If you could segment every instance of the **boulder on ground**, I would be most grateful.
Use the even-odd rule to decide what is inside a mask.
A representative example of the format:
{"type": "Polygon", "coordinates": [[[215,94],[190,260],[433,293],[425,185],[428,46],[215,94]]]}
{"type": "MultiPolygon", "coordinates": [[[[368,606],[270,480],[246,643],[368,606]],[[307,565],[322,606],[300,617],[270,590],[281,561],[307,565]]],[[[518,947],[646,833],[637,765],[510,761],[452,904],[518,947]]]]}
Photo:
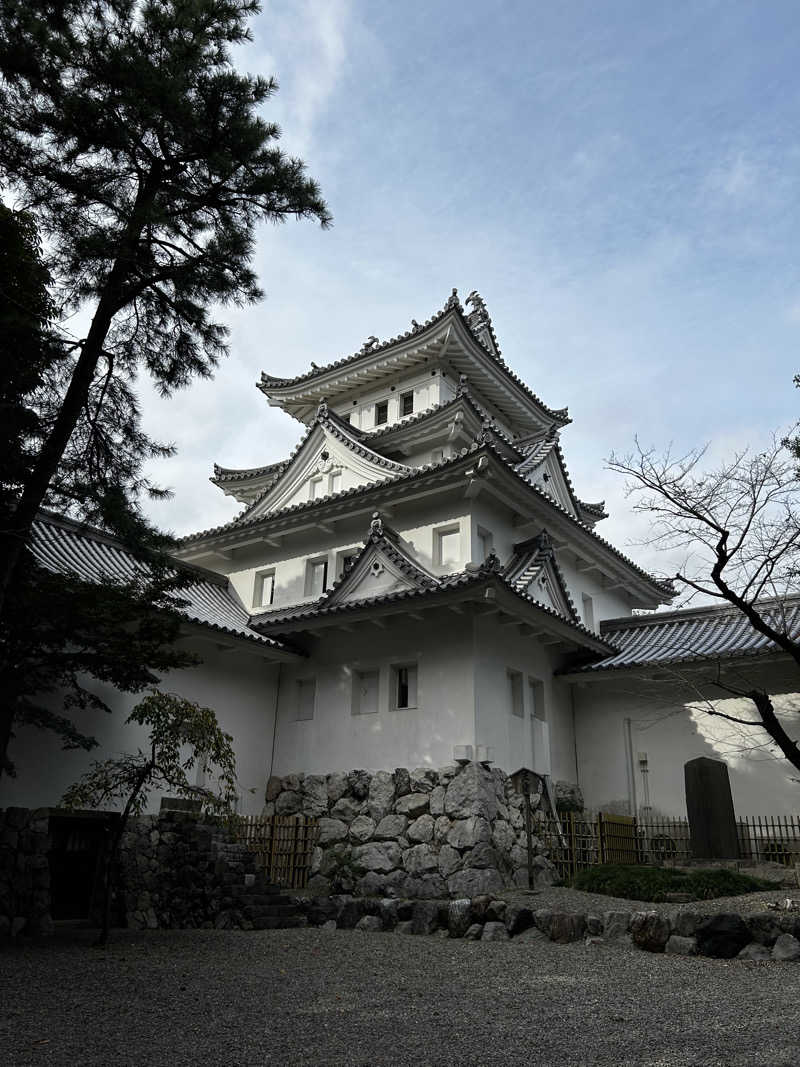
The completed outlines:
{"type": "Polygon", "coordinates": [[[518,902],[509,903],[505,913],[505,922],[507,930],[512,937],[517,935],[530,928],[534,922],[532,910],[527,906],[518,902]]]}
{"type": "Polygon", "coordinates": [[[479,940],[482,934],[483,928],[482,924],[475,923],[468,928],[464,936],[464,940],[479,940]]]}
{"type": "Polygon", "coordinates": [[[439,909],[439,902],[432,900],[420,900],[415,903],[412,914],[412,930],[414,934],[426,935],[432,933],[438,927],[439,909]]]}
{"type": "Polygon", "coordinates": [[[700,955],[716,958],[733,958],[752,940],[750,932],[739,914],[722,913],[702,919],[697,925],[695,934],[700,955]]]}
{"type": "Polygon", "coordinates": [[[364,915],[357,923],[353,929],[368,932],[382,932],[384,928],[381,917],[370,915],[364,915]]]}
{"type": "Polygon", "coordinates": [[[558,943],[568,943],[583,939],[586,927],[586,916],[582,913],[555,912],[551,916],[549,935],[551,940],[558,943]]]}
{"type": "Polygon", "coordinates": [[[484,924],[481,941],[505,941],[509,940],[509,934],[504,923],[499,921],[491,921],[484,924]]]}
{"type": "Polygon", "coordinates": [[[663,952],[671,931],[669,918],[655,911],[642,911],[633,914],[630,925],[633,943],[640,949],[653,952],[663,952]]]}
{"type": "Polygon", "coordinates": [[[737,958],[744,960],[755,961],[768,960],[772,958],[771,950],[766,944],[755,941],[752,941],[747,945],[738,953],[737,958]]]}
{"type": "Polygon", "coordinates": [[[664,950],[666,954],[690,956],[697,955],[697,945],[696,938],[692,937],[686,937],[674,934],[668,938],[664,950]]]}
{"type": "Polygon", "coordinates": [[[772,950],[771,955],[773,959],[783,961],[795,961],[800,959],[800,942],[792,934],[782,934],[777,938],[772,950]]]}
{"type": "Polygon", "coordinates": [[[471,901],[467,898],[449,901],[448,912],[448,928],[452,937],[456,938],[465,936],[466,932],[472,924],[471,917],[471,901]]]}

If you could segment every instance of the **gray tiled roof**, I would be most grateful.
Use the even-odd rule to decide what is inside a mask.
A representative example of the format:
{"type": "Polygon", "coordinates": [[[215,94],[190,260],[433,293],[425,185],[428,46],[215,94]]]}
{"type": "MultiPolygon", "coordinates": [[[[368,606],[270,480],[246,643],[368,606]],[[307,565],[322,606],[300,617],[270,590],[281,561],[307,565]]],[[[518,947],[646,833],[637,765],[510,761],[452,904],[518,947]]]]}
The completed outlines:
{"type": "MultiPolygon", "coordinates": [[[[495,353],[479,336],[468,319],[455,290],[442,309],[422,324],[417,324],[410,330],[366,350],[362,350],[323,366],[315,367],[306,373],[290,378],[283,378],[263,373],[257,387],[268,395],[270,389],[283,389],[309,382],[329,371],[352,364],[386,350],[423,332],[443,319],[449,312],[456,311],[474,340],[518,387],[542,410],[561,424],[566,426],[570,421],[567,408],[551,409],[510,368],[499,352],[499,347],[495,353]]],[[[494,339],[493,327],[491,333],[494,339]]]]}
{"type": "MultiPolygon", "coordinates": [[[[146,574],[145,566],[115,540],[92,528],[49,513],[43,513],[34,525],[31,549],[38,563],[55,573],[71,573],[88,583],[110,579],[129,581],[146,574]]],[[[267,638],[250,628],[248,614],[228,588],[227,578],[177,563],[182,568],[196,575],[196,580],[176,593],[174,597],[187,602],[179,611],[191,621],[277,649],[286,649],[282,642],[267,638]]]]}
{"type": "MultiPolygon", "coordinates": [[[[763,635],[755,631],[745,616],[734,608],[726,606],[694,609],[604,621],[601,625],[601,635],[619,650],[618,654],[582,668],[587,673],[647,665],[672,664],[767,654],[778,650],[776,645],[763,635]]],[[[800,598],[790,598],[784,605],[786,631],[795,639],[800,638],[800,598]]],[[[772,603],[766,604],[763,610],[767,618],[775,620],[776,628],[783,624],[782,609],[772,603]]]]}

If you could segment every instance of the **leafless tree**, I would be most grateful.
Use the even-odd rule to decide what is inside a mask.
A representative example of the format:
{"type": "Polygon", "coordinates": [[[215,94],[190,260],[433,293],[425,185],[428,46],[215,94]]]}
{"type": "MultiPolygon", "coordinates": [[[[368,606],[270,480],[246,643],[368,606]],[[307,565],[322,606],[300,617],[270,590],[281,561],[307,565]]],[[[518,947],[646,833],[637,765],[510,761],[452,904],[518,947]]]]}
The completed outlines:
{"type": "MultiPolygon", "coordinates": [[[[666,551],[683,553],[684,561],[673,579],[687,601],[700,596],[729,604],[747,619],[751,627],[781,649],[800,668],[800,503],[800,473],[789,445],[800,427],[796,426],[787,437],[775,436],[763,451],[743,450],[715,468],[706,468],[708,445],[675,457],[670,449],[660,455],[653,449],[644,450],[637,439],[635,451],[623,457],[610,456],[607,467],[627,478],[626,495],[633,498],[634,511],[649,515],[652,525],[647,544],[666,551]]],[[[717,661],[711,684],[732,696],[749,698],[760,716],[755,721],[715,711],[719,717],[744,726],[762,726],[786,759],[800,771],[800,749],[781,724],[769,694],[761,687],[731,681],[717,661]]]]}

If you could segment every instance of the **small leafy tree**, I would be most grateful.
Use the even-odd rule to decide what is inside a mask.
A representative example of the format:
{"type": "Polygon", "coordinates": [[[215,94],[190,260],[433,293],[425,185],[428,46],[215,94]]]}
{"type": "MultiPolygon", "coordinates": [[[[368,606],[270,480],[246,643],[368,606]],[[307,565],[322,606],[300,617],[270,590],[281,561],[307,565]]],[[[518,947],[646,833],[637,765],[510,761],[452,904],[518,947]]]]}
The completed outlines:
{"type": "Polygon", "coordinates": [[[102,924],[98,944],[105,945],[108,939],[110,917],[111,873],[129,818],[144,811],[153,789],[167,790],[182,797],[202,801],[205,812],[217,815],[233,814],[236,797],[236,768],[231,735],[222,731],[212,710],[175,695],[154,690],[135,707],[126,722],[149,728],[150,739],[147,751],[139,749],[136,754],[124,754],[93,764],[87,773],[64,793],[63,802],[67,808],[96,808],[116,802],[124,804],[121,816],[115,826],[104,858],[102,924]],[[215,782],[215,789],[189,783],[188,775],[199,763],[215,782]]]}

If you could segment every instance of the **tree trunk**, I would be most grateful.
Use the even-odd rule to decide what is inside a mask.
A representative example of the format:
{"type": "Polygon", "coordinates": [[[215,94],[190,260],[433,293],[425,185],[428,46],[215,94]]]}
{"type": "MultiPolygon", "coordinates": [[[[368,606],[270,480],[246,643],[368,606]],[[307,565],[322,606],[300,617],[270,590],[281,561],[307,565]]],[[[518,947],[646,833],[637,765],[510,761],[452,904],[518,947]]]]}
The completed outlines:
{"type": "Polygon", "coordinates": [[[755,689],[743,694],[753,701],[760,715],[765,730],[778,746],[784,756],[791,765],[800,771],[800,748],[787,734],[780,723],[775,713],[773,704],[768,694],[762,690],[755,689]]]}
{"type": "MultiPolygon", "coordinates": [[[[29,541],[31,528],[86,402],[112,320],[125,303],[124,288],[135,263],[137,246],[159,189],[163,167],[157,166],[139,186],[129,221],[122,236],[112,267],[106,280],[89,331],[74,369],[70,383],[53,427],[43,445],[11,519],[10,528],[0,533],[0,618],[4,617],[6,593],[19,561],[24,545],[29,541]]],[[[0,755],[0,762],[5,755],[4,749],[0,755]]]]}

